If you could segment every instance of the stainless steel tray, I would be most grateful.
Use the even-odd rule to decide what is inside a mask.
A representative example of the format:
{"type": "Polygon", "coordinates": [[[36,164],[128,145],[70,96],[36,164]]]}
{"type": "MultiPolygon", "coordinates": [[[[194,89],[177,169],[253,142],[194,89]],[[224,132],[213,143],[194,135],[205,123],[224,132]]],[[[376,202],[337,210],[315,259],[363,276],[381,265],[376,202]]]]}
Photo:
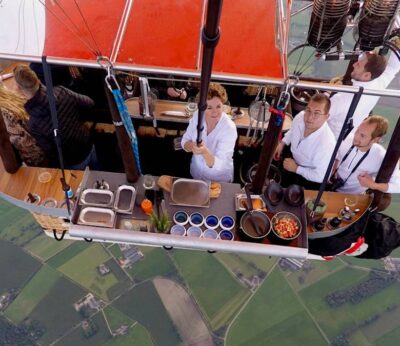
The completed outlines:
{"type": "Polygon", "coordinates": [[[106,227],[113,228],[115,224],[115,212],[110,209],[91,207],[87,207],[82,209],[79,215],[78,224],[102,227],[106,227]]]}
{"type": "Polygon", "coordinates": [[[82,193],[79,201],[81,205],[89,206],[108,207],[112,207],[114,199],[114,194],[113,192],[109,190],[97,189],[87,189],[82,192],[82,193]]]}
{"type": "Polygon", "coordinates": [[[174,180],[172,185],[171,192],[171,200],[173,205],[177,205],[193,207],[210,207],[210,188],[209,183],[199,180],[179,178],[174,180]]]}
{"type": "MultiPolygon", "coordinates": [[[[246,210],[246,208],[242,205],[242,201],[246,201],[247,204],[247,198],[246,194],[236,194],[235,197],[235,206],[236,210],[246,210]]],[[[261,197],[260,195],[251,195],[252,202],[254,200],[259,200],[261,205],[261,208],[252,208],[255,210],[261,209],[265,209],[266,207],[265,203],[261,197]]]]}
{"type": "Polygon", "coordinates": [[[129,214],[131,214],[133,210],[134,205],[136,196],[136,191],[134,187],[127,185],[122,185],[117,188],[114,204],[114,210],[120,213],[129,214]]]}

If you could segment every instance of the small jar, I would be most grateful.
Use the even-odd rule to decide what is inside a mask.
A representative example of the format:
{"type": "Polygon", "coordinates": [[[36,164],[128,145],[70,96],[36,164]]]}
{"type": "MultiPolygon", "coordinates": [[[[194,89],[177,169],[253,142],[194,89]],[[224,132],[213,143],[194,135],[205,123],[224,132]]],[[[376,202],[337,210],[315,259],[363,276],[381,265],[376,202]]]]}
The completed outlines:
{"type": "Polygon", "coordinates": [[[141,207],[144,213],[148,215],[152,213],[153,211],[153,206],[152,202],[148,199],[144,199],[141,203],[141,207]]]}

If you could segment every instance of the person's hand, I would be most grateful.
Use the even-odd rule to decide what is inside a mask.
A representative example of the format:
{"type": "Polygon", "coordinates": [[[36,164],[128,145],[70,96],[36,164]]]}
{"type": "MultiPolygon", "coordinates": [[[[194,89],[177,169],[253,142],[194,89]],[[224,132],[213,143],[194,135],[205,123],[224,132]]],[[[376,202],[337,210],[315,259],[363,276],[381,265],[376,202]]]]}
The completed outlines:
{"type": "Polygon", "coordinates": [[[198,144],[200,145],[194,144],[192,150],[193,154],[198,155],[204,155],[208,153],[209,151],[207,147],[202,143],[198,144]]]}
{"type": "Polygon", "coordinates": [[[185,89],[181,89],[181,93],[179,97],[181,100],[185,100],[187,97],[187,93],[185,89]]]}
{"type": "Polygon", "coordinates": [[[296,173],[298,166],[295,161],[295,160],[290,158],[286,158],[283,162],[283,165],[284,169],[290,172],[296,173]]]}
{"type": "Polygon", "coordinates": [[[184,145],[184,150],[187,152],[192,152],[193,150],[193,148],[195,145],[193,141],[187,141],[184,145]]]}
{"type": "Polygon", "coordinates": [[[373,177],[366,173],[364,173],[357,176],[359,182],[361,186],[367,188],[374,189],[375,182],[373,178],[373,177]]]}
{"type": "Polygon", "coordinates": [[[275,151],[273,159],[276,161],[279,161],[281,158],[282,152],[284,148],[285,144],[282,142],[280,142],[276,148],[275,151]]]}
{"type": "Polygon", "coordinates": [[[181,97],[180,96],[182,92],[181,91],[181,90],[171,87],[169,87],[168,86],[167,91],[168,96],[175,98],[181,97]]]}

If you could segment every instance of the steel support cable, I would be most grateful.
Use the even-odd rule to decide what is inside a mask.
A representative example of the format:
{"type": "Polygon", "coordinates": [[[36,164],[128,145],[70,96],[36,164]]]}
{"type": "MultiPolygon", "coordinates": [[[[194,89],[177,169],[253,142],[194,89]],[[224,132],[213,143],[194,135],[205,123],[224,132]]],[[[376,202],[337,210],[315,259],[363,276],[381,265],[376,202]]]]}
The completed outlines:
{"type": "Polygon", "coordinates": [[[98,56],[97,52],[92,48],[88,42],[87,42],[80,36],[76,33],[63,21],[46,5],[45,0],[37,0],[41,5],[45,7],[45,9],[51,13],[55,18],[73,34],[78,40],[82,42],[82,43],[93,55],[98,56]]]}
{"type": "MultiPolygon", "coordinates": [[[[78,26],[74,22],[71,17],[65,10],[58,1],[55,1],[55,3],[59,8],[64,15],[70,22],[75,29],[78,34],[80,31],[78,26]]],[[[96,48],[98,48],[95,41],[93,40],[94,46],[95,44],[94,50],[92,46],[93,51],[97,52],[96,53],[96,55],[100,56],[101,54],[99,50],[96,51],[96,48]]],[[[78,8],[78,12],[83,16],[81,13],[79,6],[77,4],[78,8]]],[[[90,31],[89,29],[89,33],[91,33],[90,31]]],[[[89,42],[89,40],[86,41],[89,42]]],[[[93,37],[91,38],[93,39],[93,37]]],[[[82,33],[83,35],[83,32],[82,33]]]]}
{"type": "Polygon", "coordinates": [[[53,85],[51,73],[48,65],[46,56],[42,57],[43,70],[46,84],[46,88],[50,111],[53,128],[53,133],[58,155],[62,176],[61,181],[65,196],[68,213],[71,216],[71,212],[68,193],[69,187],[66,183],[65,174],[64,162],[62,150],[61,139],[59,135],[59,125],[57,115],[56,105],[55,100],[53,89],[53,85]]]}
{"type": "MultiPolygon", "coordinates": [[[[297,75],[299,76],[305,72],[312,64],[318,60],[317,58],[312,61],[307,65],[306,65],[309,61],[314,55],[312,53],[299,70],[297,75]]],[[[343,33],[343,34],[339,39],[335,41],[327,48],[320,53],[324,54],[337,44],[341,39],[345,33],[343,33]]],[[[327,36],[334,30],[336,26],[344,17],[345,16],[347,16],[347,12],[346,14],[339,18],[330,29],[326,35],[327,36]]],[[[315,49],[316,50],[321,47],[325,40],[323,38],[320,43],[315,49]]],[[[303,48],[304,49],[305,45],[303,48]]]]}
{"type": "Polygon", "coordinates": [[[338,138],[327,169],[325,175],[321,184],[316,198],[314,202],[312,213],[314,213],[320,201],[328,180],[331,174],[331,172],[335,159],[336,161],[336,156],[342,142],[345,138],[351,128],[352,124],[352,118],[358,104],[363,93],[364,88],[360,87],[358,92],[354,94],[351,104],[338,138]]]}
{"type": "MultiPolygon", "coordinates": [[[[307,64],[309,60],[313,55],[310,55],[310,56],[303,65],[303,71],[300,72],[300,74],[295,74],[299,76],[307,70],[314,62],[318,61],[318,59],[315,59],[312,61],[306,66],[304,65],[307,64]]],[[[322,54],[326,53],[329,49],[331,49],[336,43],[337,45],[337,41],[321,53],[322,54]]],[[[342,36],[342,37],[346,35],[351,29],[352,28],[346,28],[342,36]]],[[[360,16],[358,20],[359,21],[367,17],[368,13],[364,13],[364,16],[360,16]]],[[[341,18],[334,24],[334,25],[332,28],[339,22],[341,18]]],[[[329,34],[331,30],[330,30],[327,35],[329,34]]],[[[314,48],[317,49],[318,49],[318,47],[314,48]]]]}
{"type": "Polygon", "coordinates": [[[102,55],[101,51],[98,45],[96,40],[95,39],[93,34],[89,27],[88,23],[85,17],[82,12],[80,7],[76,0],[74,0],[74,2],[78,10],[85,25],[88,31],[95,46],[97,50],[99,56],[103,56],[102,55]]]}

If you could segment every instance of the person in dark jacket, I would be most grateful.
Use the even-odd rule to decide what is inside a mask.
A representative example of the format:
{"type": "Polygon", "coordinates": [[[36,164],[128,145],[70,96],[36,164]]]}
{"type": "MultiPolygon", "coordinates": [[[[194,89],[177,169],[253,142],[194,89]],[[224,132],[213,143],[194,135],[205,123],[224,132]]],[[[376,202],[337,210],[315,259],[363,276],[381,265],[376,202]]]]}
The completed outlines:
{"type": "MultiPolygon", "coordinates": [[[[83,123],[80,118],[80,111],[94,107],[94,101],[90,98],[84,95],[76,93],[62,86],[57,86],[53,88],[56,105],[59,127],[59,133],[65,166],[67,169],[83,169],[88,165],[92,168],[96,168],[97,162],[96,156],[89,129],[83,123]]],[[[14,77],[21,94],[27,98],[25,108],[30,117],[27,127],[29,132],[34,136],[39,146],[42,148],[50,162],[50,166],[55,167],[59,167],[59,161],[57,157],[57,150],[54,138],[53,127],[46,87],[40,81],[35,72],[25,65],[19,65],[14,70],[14,77]]]]}

